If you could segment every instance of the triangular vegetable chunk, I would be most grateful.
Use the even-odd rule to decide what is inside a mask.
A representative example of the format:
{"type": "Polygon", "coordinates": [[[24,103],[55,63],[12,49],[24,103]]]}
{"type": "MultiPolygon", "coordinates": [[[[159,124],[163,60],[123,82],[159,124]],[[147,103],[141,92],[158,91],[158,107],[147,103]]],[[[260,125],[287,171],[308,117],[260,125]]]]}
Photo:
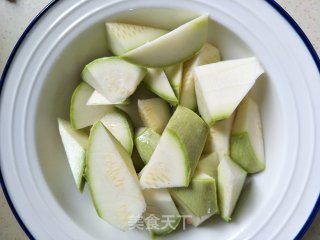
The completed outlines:
{"type": "Polygon", "coordinates": [[[217,169],[219,162],[217,155],[213,153],[200,159],[200,160],[190,184],[187,188],[173,188],[169,190],[181,214],[190,216],[186,220],[196,227],[209,218],[213,215],[219,213],[217,190],[217,169]]]}
{"type": "Polygon", "coordinates": [[[181,106],[178,106],[165,129],[155,150],[149,162],[140,173],[140,183],[143,188],[156,188],[179,187],[184,187],[188,186],[198,162],[205,143],[208,132],[208,127],[202,119],[197,114],[190,110],[181,106]]]}
{"type": "Polygon", "coordinates": [[[175,94],[178,99],[180,98],[180,94],[182,82],[183,67],[183,63],[180,63],[163,69],[168,79],[173,90],[175,94]]]}
{"type": "Polygon", "coordinates": [[[147,68],[147,73],[144,79],[144,82],[150,90],[151,91],[172,105],[175,106],[178,104],[178,100],[169,82],[167,77],[162,69],[157,69],[147,68]]]}
{"type": "Polygon", "coordinates": [[[218,176],[218,192],[219,200],[220,214],[222,218],[226,221],[230,221],[233,212],[242,190],[247,174],[243,169],[234,162],[229,157],[225,155],[221,160],[217,170],[218,176]]]}
{"type": "Polygon", "coordinates": [[[255,173],[264,170],[265,166],[264,153],[264,149],[262,132],[262,128],[259,111],[258,105],[250,98],[246,97],[238,107],[233,128],[232,129],[230,144],[230,150],[232,159],[237,163],[244,169],[249,173],[255,173]]]}
{"type": "Polygon", "coordinates": [[[146,189],[142,191],[147,205],[146,211],[144,214],[144,221],[148,230],[152,232],[154,235],[159,236],[166,235],[176,229],[180,222],[181,218],[179,213],[167,189],[146,189]],[[165,221],[169,218],[170,223],[165,221]]]}
{"type": "Polygon", "coordinates": [[[218,49],[209,43],[205,43],[198,53],[189,60],[183,63],[182,86],[181,85],[180,103],[181,105],[187,107],[192,110],[195,110],[197,107],[197,103],[195,90],[194,79],[194,75],[193,71],[195,67],[206,64],[213,63],[220,61],[220,54],[218,49]]]}
{"type": "Polygon", "coordinates": [[[155,131],[151,128],[139,128],[136,133],[135,138],[135,145],[144,163],[147,164],[149,161],[155,149],[158,144],[160,139],[160,135],[155,131]]]}
{"type": "Polygon", "coordinates": [[[203,45],[207,38],[208,15],[203,15],[186,23],[166,34],[147,43],[124,54],[123,58],[128,59],[127,60],[142,66],[158,68],[161,67],[165,67],[179,63],[184,61],[188,59],[194,55],[203,45]]]}
{"type": "Polygon", "coordinates": [[[213,213],[210,213],[203,216],[198,216],[194,215],[192,211],[186,206],[185,206],[183,202],[179,202],[179,200],[175,199],[174,201],[176,204],[179,212],[184,218],[187,224],[191,224],[195,227],[197,227],[204,222],[214,215],[213,213]]]}
{"type": "Polygon", "coordinates": [[[228,119],[222,120],[216,123],[212,126],[210,127],[210,131],[204,149],[204,153],[210,153],[215,152],[219,155],[220,159],[223,155],[228,155],[230,154],[229,149],[230,136],[235,114],[233,113],[228,119]]]}
{"type": "Polygon", "coordinates": [[[127,152],[108,130],[105,128],[101,122],[97,122],[92,128],[90,134],[86,157],[87,161],[87,181],[93,202],[97,212],[100,217],[114,226],[124,231],[130,229],[136,222],[146,209],[146,205],[131,158],[127,152]]]}
{"type": "Polygon", "coordinates": [[[106,25],[107,37],[108,46],[112,53],[116,55],[121,55],[129,51],[142,45],[147,42],[155,39],[167,33],[167,30],[132,24],[122,23],[112,23],[108,22],[104,25],[106,25]]]}
{"type": "Polygon", "coordinates": [[[218,207],[216,186],[216,182],[213,178],[206,174],[200,172],[196,172],[190,183],[189,187],[185,188],[180,187],[178,188],[173,188],[169,190],[174,199],[178,199],[192,211],[194,215],[199,216],[204,216],[211,213],[213,214],[219,211],[218,207]]]}
{"type": "Polygon", "coordinates": [[[136,65],[130,63],[118,57],[103,57],[95,60],[86,65],[82,72],[82,79],[90,85],[101,94],[111,102],[114,103],[123,102],[130,96],[134,93],[138,85],[139,85],[146,73],[145,69],[136,65]]]}
{"type": "Polygon", "coordinates": [[[71,124],[74,129],[79,129],[87,127],[93,125],[97,121],[101,119],[106,113],[112,109],[112,106],[89,106],[86,104],[88,100],[94,91],[94,89],[86,83],[82,82],[75,90],[72,96],[70,110],[70,120],[71,124]]]}
{"type": "Polygon", "coordinates": [[[100,120],[103,124],[113,135],[121,144],[127,151],[130,155],[132,154],[133,146],[133,128],[130,120],[126,113],[125,113],[119,109],[115,108],[111,110],[100,120]]]}
{"type": "Polygon", "coordinates": [[[77,186],[80,192],[82,192],[85,181],[83,176],[85,168],[85,159],[86,147],[88,140],[88,136],[80,131],[73,129],[68,121],[60,119],[58,119],[58,125],[60,134],[63,144],[73,176],[77,186]]]}
{"type": "Polygon", "coordinates": [[[264,71],[257,59],[254,57],[225,61],[199,66],[194,69],[195,78],[195,84],[198,108],[201,115],[208,125],[212,125],[216,122],[230,117],[230,116],[254,84],[256,80],[264,71]]]}
{"type": "Polygon", "coordinates": [[[206,174],[211,177],[215,179],[217,178],[217,168],[220,162],[218,154],[215,152],[208,154],[201,156],[201,157],[197,166],[196,171],[197,172],[205,173],[206,174]]]}
{"type": "Polygon", "coordinates": [[[165,128],[170,118],[170,109],[168,104],[163,100],[159,98],[151,98],[147,99],[144,99],[138,100],[138,107],[139,115],[145,127],[149,127],[155,131],[159,134],[161,134],[165,128]]]}

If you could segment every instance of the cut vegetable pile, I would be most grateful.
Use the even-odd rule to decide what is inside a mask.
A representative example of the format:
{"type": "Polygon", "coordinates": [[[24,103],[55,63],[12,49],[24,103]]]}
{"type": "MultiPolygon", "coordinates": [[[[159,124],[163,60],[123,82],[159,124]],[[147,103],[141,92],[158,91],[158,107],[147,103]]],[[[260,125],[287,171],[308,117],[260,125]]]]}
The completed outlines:
{"type": "Polygon", "coordinates": [[[72,95],[70,110],[70,122],[58,118],[59,130],[68,161],[77,187],[81,193],[86,183],[90,192],[94,206],[99,217],[121,230],[146,229],[154,236],[166,235],[172,232],[184,221],[196,227],[214,215],[218,215],[227,222],[231,221],[247,177],[265,169],[263,138],[259,107],[248,93],[264,70],[255,57],[221,61],[219,50],[207,42],[208,15],[202,15],[173,30],[159,29],[147,26],[141,26],[125,23],[106,23],[108,45],[115,56],[99,58],[87,64],[81,73],[82,81],[72,95]]]}

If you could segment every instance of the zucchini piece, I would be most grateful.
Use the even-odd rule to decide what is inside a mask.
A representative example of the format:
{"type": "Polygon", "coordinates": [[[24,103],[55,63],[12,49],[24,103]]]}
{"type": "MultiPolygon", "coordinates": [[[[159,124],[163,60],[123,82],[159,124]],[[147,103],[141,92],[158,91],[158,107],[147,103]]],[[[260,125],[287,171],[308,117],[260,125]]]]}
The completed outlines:
{"type": "Polygon", "coordinates": [[[68,162],[76,184],[79,191],[82,192],[84,187],[85,181],[84,177],[83,177],[85,169],[85,161],[86,147],[88,140],[88,136],[82,132],[78,130],[73,129],[68,121],[62,119],[58,119],[58,125],[59,131],[64,148],[67,156],[68,162]]]}
{"type": "Polygon", "coordinates": [[[231,156],[233,160],[249,173],[255,173],[261,171],[265,169],[264,150],[262,131],[262,128],[258,106],[251,98],[247,97],[240,105],[238,108],[234,124],[232,131],[230,143],[231,147],[231,156]]]}
{"type": "Polygon", "coordinates": [[[144,163],[147,164],[149,161],[155,149],[158,144],[160,139],[160,135],[152,129],[150,128],[139,128],[136,133],[135,138],[135,145],[144,163]]]}
{"type": "Polygon", "coordinates": [[[230,149],[229,143],[230,141],[230,136],[235,114],[233,113],[228,119],[222,120],[216,123],[211,127],[210,126],[210,130],[203,153],[210,153],[215,152],[219,155],[220,159],[223,155],[229,155],[230,153],[229,149],[230,149]]]}
{"type": "Polygon", "coordinates": [[[189,187],[185,188],[184,187],[174,188],[170,189],[170,193],[175,200],[184,205],[195,215],[199,217],[204,216],[208,214],[215,214],[219,212],[217,196],[216,180],[208,175],[197,171],[191,181],[189,187]]]}
{"type": "Polygon", "coordinates": [[[194,78],[194,74],[193,72],[196,66],[205,65],[205,64],[214,63],[220,61],[220,54],[218,49],[209,43],[205,43],[198,53],[193,57],[189,60],[184,63],[183,66],[182,82],[180,98],[179,102],[183,106],[187,107],[192,110],[197,110],[197,102],[195,90],[194,78]]]}
{"type": "Polygon", "coordinates": [[[146,189],[142,191],[147,205],[146,211],[144,215],[144,219],[147,229],[152,232],[153,235],[157,236],[161,236],[166,235],[170,233],[177,228],[179,224],[181,219],[180,214],[177,209],[167,189],[146,189]],[[166,216],[170,217],[170,224],[167,224],[166,220],[166,216]],[[154,224],[155,220],[157,224],[154,224]]]}
{"type": "Polygon", "coordinates": [[[150,91],[154,93],[160,97],[164,100],[168,102],[172,105],[175,106],[178,104],[178,100],[169,82],[167,77],[162,69],[157,69],[147,68],[147,73],[145,77],[144,82],[150,90],[150,91]]]}
{"type": "Polygon", "coordinates": [[[220,214],[223,219],[228,222],[231,220],[231,217],[237,202],[242,191],[247,174],[244,170],[233,161],[229,156],[225,155],[221,160],[217,170],[218,176],[218,194],[219,200],[220,214]]]}
{"type": "Polygon", "coordinates": [[[180,96],[180,94],[182,82],[183,67],[183,63],[180,63],[178,64],[164,68],[164,71],[174,92],[176,96],[179,100],[180,96]]]}
{"type": "Polygon", "coordinates": [[[114,55],[121,55],[144,44],[145,43],[155,39],[167,33],[167,30],[132,24],[122,23],[117,23],[107,22],[105,23],[107,34],[107,38],[108,46],[111,51],[114,55]]]}
{"type": "Polygon", "coordinates": [[[123,58],[129,61],[142,66],[157,68],[165,67],[179,63],[184,61],[190,58],[197,52],[198,52],[207,39],[208,19],[208,15],[203,15],[184,24],[168,33],[126,53],[123,56],[123,58]]]}
{"type": "Polygon", "coordinates": [[[130,103],[129,99],[126,99],[126,100],[122,102],[114,103],[111,102],[101,94],[99,92],[95,91],[94,91],[88,100],[87,103],[88,107],[90,105],[115,105],[128,104],[130,103]]]}
{"type": "Polygon", "coordinates": [[[208,131],[208,127],[202,119],[195,113],[187,108],[180,106],[178,106],[165,129],[155,150],[149,162],[140,173],[140,183],[143,188],[157,188],[180,187],[184,187],[188,186],[195,169],[197,165],[207,137],[208,131]]]}
{"type": "Polygon", "coordinates": [[[138,100],[138,109],[140,117],[144,125],[144,126],[152,128],[155,131],[159,134],[161,134],[165,128],[170,118],[170,110],[169,106],[166,102],[159,98],[152,98],[150,99],[138,100]]]}
{"type": "Polygon", "coordinates": [[[87,127],[92,125],[103,117],[111,108],[112,110],[112,106],[87,106],[86,104],[88,100],[94,91],[94,89],[85,82],[81,82],[75,90],[72,96],[70,110],[70,120],[71,124],[74,129],[79,129],[87,127]]]}
{"type": "Polygon", "coordinates": [[[130,155],[132,154],[133,146],[133,128],[131,122],[131,121],[127,115],[127,114],[120,110],[120,109],[115,108],[110,111],[100,120],[103,124],[113,135],[121,144],[127,151],[130,155]]]}
{"type": "Polygon", "coordinates": [[[197,100],[199,112],[207,124],[211,126],[215,124],[218,121],[229,118],[236,108],[247,94],[254,84],[256,80],[264,71],[259,62],[255,57],[224,61],[200,66],[196,67],[194,71],[195,79],[195,84],[197,100]]]}
{"type": "Polygon", "coordinates": [[[87,181],[92,199],[96,210],[99,216],[104,220],[123,231],[132,228],[135,223],[135,218],[138,222],[139,217],[145,212],[146,205],[131,158],[127,152],[108,130],[107,130],[99,120],[92,128],[89,139],[86,158],[87,162],[87,181]]]}
{"type": "Polygon", "coordinates": [[[130,96],[134,93],[137,87],[145,76],[146,72],[145,68],[140,67],[130,63],[118,57],[103,57],[95,60],[86,65],[81,74],[82,75],[82,79],[94,88],[101,94],[111,102],[114,103],[123,102],[130,96]]]}

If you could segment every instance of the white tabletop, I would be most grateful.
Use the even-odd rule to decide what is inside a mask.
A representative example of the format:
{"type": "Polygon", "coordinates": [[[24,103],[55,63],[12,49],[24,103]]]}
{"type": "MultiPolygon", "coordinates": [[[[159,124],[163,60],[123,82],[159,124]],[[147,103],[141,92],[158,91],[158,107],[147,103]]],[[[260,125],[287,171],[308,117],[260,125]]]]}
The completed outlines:
{"type": "MultiPolygon", "coordinates": [[[[50,1],[47,0],[0,0],[0,76],[2,72],[6,61],[11,51],[22,32],[35,15],[50,1]]],[[[318,55],[320,55],[320,20],[319,16],[320,10],[320,0],[277,0],[278,3],[286,9],[289,13],[297,22],[304,31],[317,51],[318,55]]],[[[24,233],[13,216],[3,195],[2,189],[0,187],[0,239],[7,240],[21,240],[28,239],[24,233]]],[[[313,240],[320,239],[320,212],[317,216],[304,238],[306,240],[313,240]]]]}

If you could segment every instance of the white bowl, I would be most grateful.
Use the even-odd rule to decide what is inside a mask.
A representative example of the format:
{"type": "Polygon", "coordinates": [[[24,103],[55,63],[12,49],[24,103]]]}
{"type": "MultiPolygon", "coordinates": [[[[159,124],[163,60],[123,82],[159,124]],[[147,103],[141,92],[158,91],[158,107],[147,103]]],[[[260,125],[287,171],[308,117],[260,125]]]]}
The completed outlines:
{"type": "Polygon", "coordinates": [[[136,230],[124,233],[104,222],[97,216],[87,190],[82,195],[78,193],[72,178],[58,133],[57,117],[68,119],[70,99],[73,90],[80,80],[80,73],[85,64],[94,59],[108,54],[105,38],[104,21],[109,20],[119,20],[166,28],[172,28],[202,13],[208,13],[211,19],[209,29],[209,41],[219,48],[224,60],[256,55],[264,66],[266,73],[258,82],[251,93],[261,106],[266,154],[266,171],[249,178],[231,223],[227,224],[216,218],[196,229],[191,227],[174,233],[166,239],[285,239],[300,238],[309,224],[319,205],[320,175],[320,157],[319,146],[320,128],[315,126],[320,120],[320,93],[319,60],[307,39],[301,40],[302,34],[297,26],[292,27],[278,11],[275,2],[253,1],[248,2],[212,0],[161,0],[129,0],[117,1],[96,0],[84,1],[53,1],[33,22],[19,41],[2,76],[1,115],[0,139],[2,184],[11,206],[30,238],[43,239],[150,239],[147,233],[136,230]]]}

